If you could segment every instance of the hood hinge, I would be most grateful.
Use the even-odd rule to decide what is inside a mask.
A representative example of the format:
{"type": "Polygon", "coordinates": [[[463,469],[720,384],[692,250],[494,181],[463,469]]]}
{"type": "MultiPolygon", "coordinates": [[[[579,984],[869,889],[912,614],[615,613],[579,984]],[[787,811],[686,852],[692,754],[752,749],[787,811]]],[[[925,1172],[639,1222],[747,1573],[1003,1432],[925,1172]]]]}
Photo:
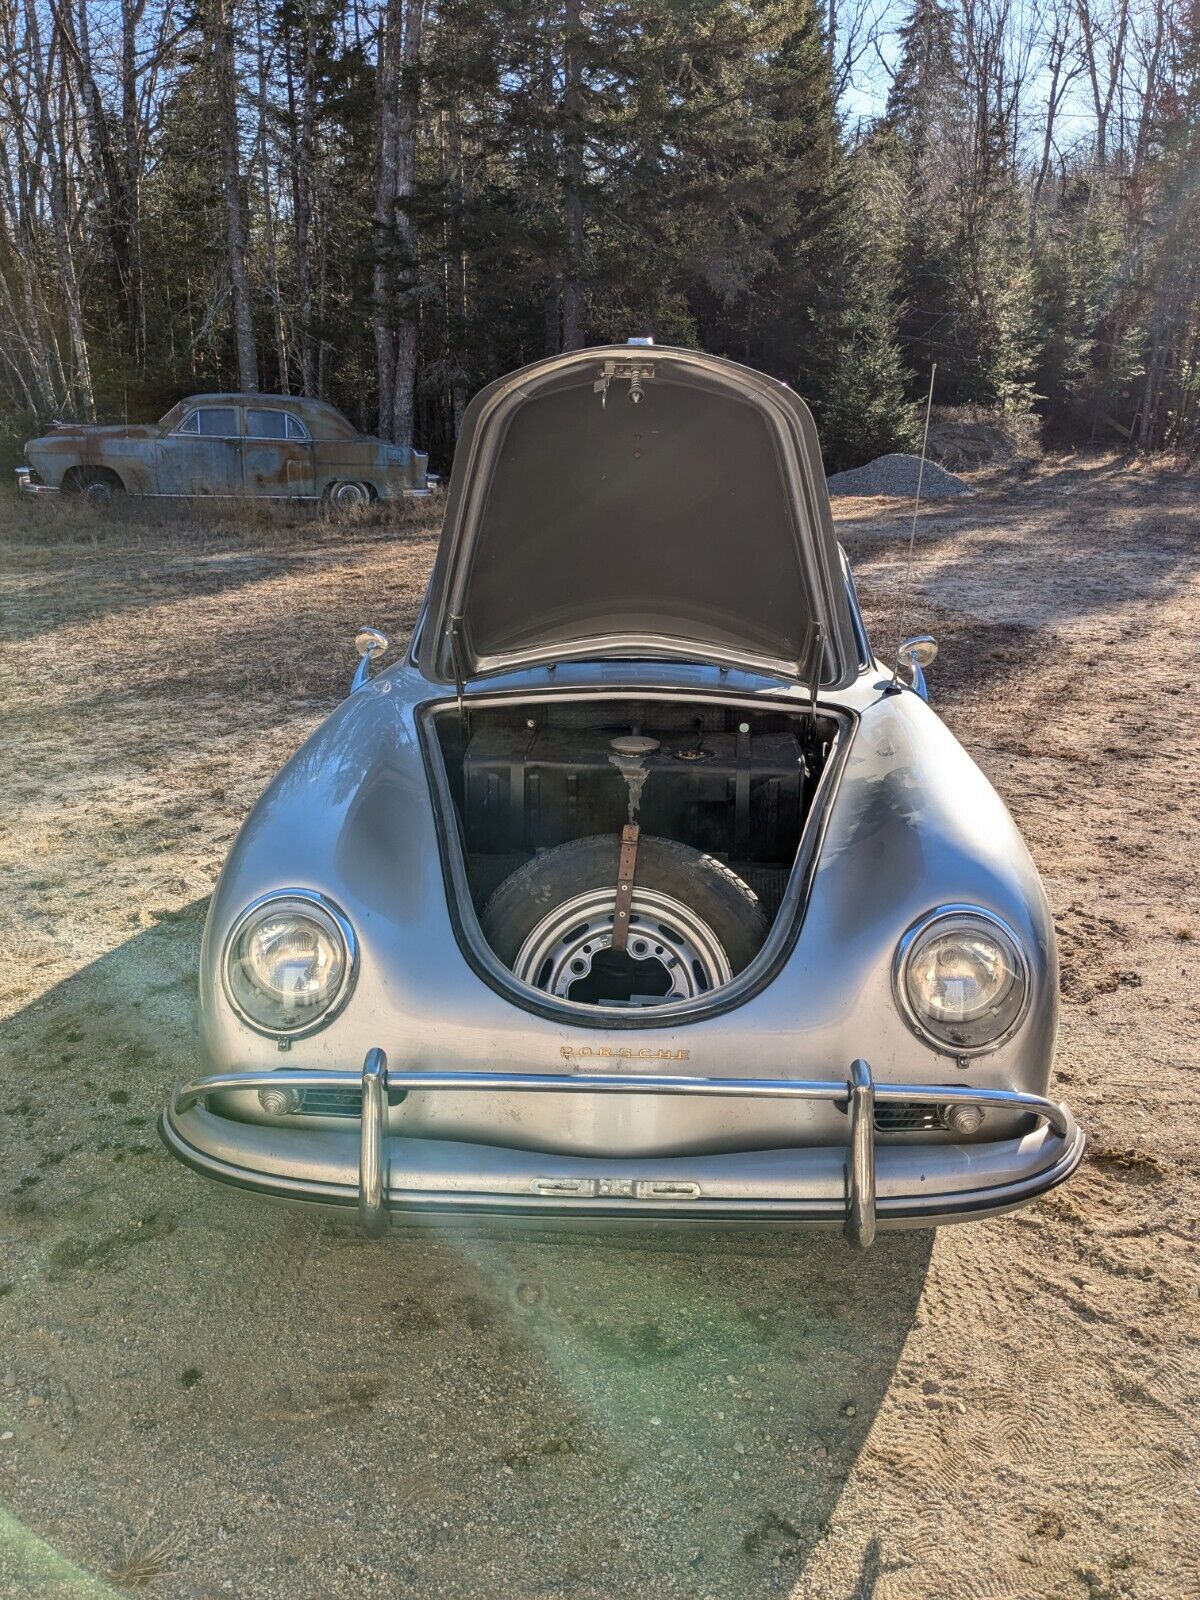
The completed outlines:
{"type": "Polygon", "coordinates": [[[822,668],[824,663],[824,646],[825,638],[822,624],[814,623],[810,639],[808,654],[804,675],[809,690],[810,712],[815,718],[818,693],[822,668]]]}
{"type": "Polygon", "coordinates": [[[450,647],[451,663],[455,684],[457,708],[460,720],[464,712],[464,691],[466,674],[463,657],[462,620],[461,615],[452,615],[448,619],[448,634],[450,647]]]}

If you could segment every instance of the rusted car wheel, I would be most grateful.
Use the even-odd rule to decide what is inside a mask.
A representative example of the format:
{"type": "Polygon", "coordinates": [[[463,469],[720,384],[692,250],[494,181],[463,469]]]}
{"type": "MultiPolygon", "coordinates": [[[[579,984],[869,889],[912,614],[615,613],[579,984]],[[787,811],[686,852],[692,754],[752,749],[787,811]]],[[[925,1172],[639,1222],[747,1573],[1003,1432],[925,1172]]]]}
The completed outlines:
{"type": "Polygon", "coordinates": [[[337,513],[346,513],[363,509],[372,502],[372,492],[368,484],[358,481],[347,481],[333,484],[326,492],[326,502],[329,509],[337,513]]]}
{"type": "Polygon", "coordinates": [[[543,852],[508,877],[493,894],[481,916],[483,930],[493,950],[521,981],[552,994],[584,1004],[650,1004],[691,998],[722,986],[746,966],[765,941],[769,925],[754,891],[720,862],[676,841],[644,836],[639,846],[626,951],[611,950],[620,846],[617,836],[596,836],[573,841],[543,852]]]}
{"type": "Polygon", "coordinates": [[[117,497],[124,494],[124,486],[117,474],[110,469],[95,467],[80,467],[64,476],[62,487],[64,492],[82,495],[88,504],[98,509],[106,509],[112,506],[117,497]]]}

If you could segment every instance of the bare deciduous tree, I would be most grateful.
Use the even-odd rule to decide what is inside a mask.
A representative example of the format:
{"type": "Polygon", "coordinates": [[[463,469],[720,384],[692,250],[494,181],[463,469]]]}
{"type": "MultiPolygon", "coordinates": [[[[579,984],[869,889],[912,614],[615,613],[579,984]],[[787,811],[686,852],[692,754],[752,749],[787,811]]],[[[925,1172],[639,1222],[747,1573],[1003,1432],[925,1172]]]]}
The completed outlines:
{"type": "Polygon", "coordinates": [[[235,345],[240,389],[245,392],[256,392],[259,386],[248,259],[245,203],[242,191],[238,97],[237,45],[235,30],[235,0],[204,0],[202,15],[215,91],[221,184],[225,202],[227,258],[235,345]]]}

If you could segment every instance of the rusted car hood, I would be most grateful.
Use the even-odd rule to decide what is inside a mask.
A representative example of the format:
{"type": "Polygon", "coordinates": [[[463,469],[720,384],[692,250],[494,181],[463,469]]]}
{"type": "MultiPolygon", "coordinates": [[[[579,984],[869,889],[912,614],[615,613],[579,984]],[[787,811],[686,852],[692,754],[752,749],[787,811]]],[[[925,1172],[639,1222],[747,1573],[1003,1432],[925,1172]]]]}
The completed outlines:
{"type": "Polygon", "coordinates": [[[851,617],[838,559],[817,435],[807,407],[783,383],[729,361],[682,349],[619,345],[572,352],[530,366],[485,388],[469,406],[455,456],[442,539],[417,653],[428,677],[449,682],[566,659],[676,657],[744,668],[804,682],[845,683],[856,667],[851,617]]]}

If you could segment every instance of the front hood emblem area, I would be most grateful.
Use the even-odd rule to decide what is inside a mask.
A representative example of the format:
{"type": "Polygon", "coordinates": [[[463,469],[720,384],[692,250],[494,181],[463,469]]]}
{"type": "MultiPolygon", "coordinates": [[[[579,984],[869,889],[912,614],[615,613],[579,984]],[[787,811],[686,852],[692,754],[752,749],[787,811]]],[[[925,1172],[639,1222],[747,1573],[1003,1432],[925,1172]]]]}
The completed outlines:
{"type": "Polygon", "coordinates": [[[604,1063],[610,1066],[625,1061],[672,1061],[677,1062],[691,1060],[690,1049],[678,1049],[643,1047],[626,1047],[590,1045],[560,1045],[560,1055],[563,1059],[577,1063],[604,1063]]]}

